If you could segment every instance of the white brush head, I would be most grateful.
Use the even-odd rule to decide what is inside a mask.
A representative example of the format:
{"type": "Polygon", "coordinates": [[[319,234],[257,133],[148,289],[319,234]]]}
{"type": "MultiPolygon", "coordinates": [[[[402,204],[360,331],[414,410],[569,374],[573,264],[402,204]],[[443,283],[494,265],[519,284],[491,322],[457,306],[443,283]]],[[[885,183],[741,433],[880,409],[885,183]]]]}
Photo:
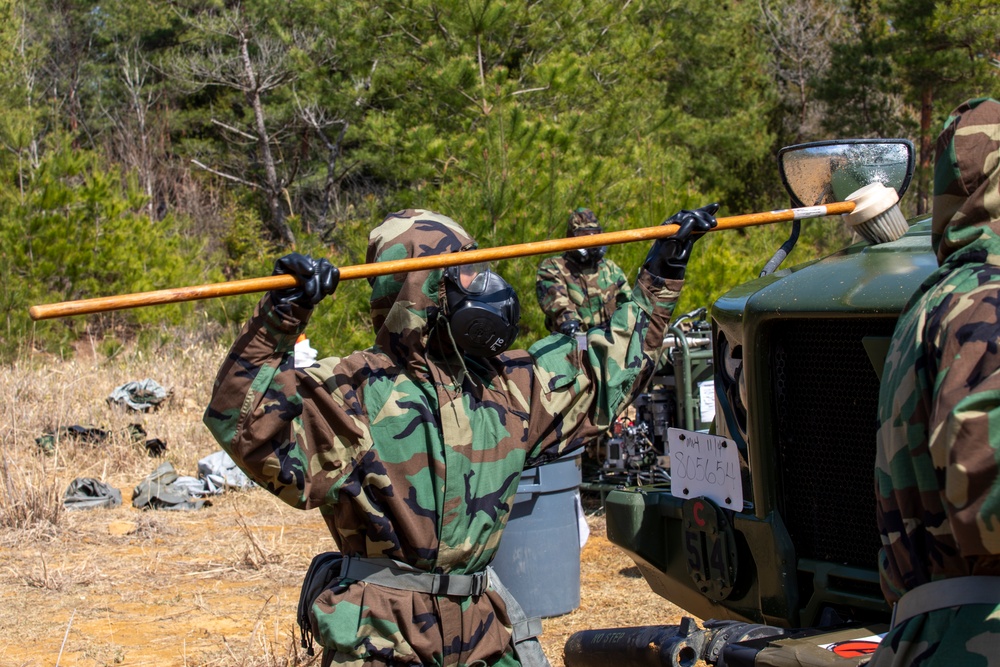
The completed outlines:
{"type": "Polygon", "coordinates": [[[873,244],[884,243],[897,240],[907,231],[908,225],[897,204],[899,199],[895,190],[879,182],[875,182],[865,186],[847,196],[846,200],[855,202],[854,212],[842,215],[845,223],[873,244]]]}

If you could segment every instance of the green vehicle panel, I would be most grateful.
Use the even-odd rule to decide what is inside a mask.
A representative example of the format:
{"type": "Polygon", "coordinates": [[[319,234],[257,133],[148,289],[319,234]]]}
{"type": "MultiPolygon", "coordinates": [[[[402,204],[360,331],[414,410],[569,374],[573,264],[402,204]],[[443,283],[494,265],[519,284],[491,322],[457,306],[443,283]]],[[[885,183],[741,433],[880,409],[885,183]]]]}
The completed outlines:
{"type": "Polygon", "coordinates": [[[929,219],[913,221],[909,231],[898,240],[877,245],[860,242],[833,255],[743,284],[720,297],[712,307],[715,384],[717,400],[715,432],[737,442],[743,467],[744,509],[738,512],[723,509],[735,548],[730,555],[708,533],[685,525],[685,499],[672,496],[668,486],[616,489],[605,499],[609,539],[629,553],[654,591],[702,619],[729,619],[787,627],[804,627],[827,623],[831,611],[843,620],[885,621],[890,613],[879,588],[877,558],[879,546],[872,476],[874,461],[878,386],[885,352],[900,310],[924,278],[938,266],[931,249],[929,219]],[[723,553],[733,581],[729,587],[707,586],[698,564],[720,558],[723,553]]]}

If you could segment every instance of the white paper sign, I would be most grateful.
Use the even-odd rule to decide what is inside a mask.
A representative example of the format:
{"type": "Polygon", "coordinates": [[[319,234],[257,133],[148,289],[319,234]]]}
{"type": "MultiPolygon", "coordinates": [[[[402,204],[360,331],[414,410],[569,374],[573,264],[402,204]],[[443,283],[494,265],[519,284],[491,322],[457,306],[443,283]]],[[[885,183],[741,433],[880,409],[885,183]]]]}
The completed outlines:
{"type": "Polygon", "coordinates": [[[710,380],[698,383],[700,412],[700,421],[703,423],[709,423],[714,420],[716,409],[714,381],[710,380]]]}
{"type": "Polygon", "coordinates": [[[667,435],[670,459],[671,492],[674,497],[684,498],[707,497],[721,506],[736,510],[743,510],[743,497],[738,448],[734,441],[720,436],[673,428],[669,428],[667,435]]]}

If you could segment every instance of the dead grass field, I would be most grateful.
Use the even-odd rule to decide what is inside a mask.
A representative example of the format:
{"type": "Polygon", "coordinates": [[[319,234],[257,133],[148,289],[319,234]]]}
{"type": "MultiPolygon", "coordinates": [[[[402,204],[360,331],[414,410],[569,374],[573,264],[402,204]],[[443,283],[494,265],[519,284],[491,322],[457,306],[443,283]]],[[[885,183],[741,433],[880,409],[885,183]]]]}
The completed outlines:
{"type": "MultiPolygon", "coordinates": [[[[295,611],[300,581],[313,554],[336,548],[317,513],[291,510],[259,488],[212,497],[211,506],[195,511],[139,511],[131,507],[132,489],[163,460],[171,461],[180,475],[197,475],[197,461],[217,450],[200,419],[223,348],[199,344],[150,353],[123,352],[109,361],[85,347],[72,361],[30,360],[0,368],[0,654],[0,664],[20,667],[129,665],[262,667],[319,664],[299,647],[295,611]],[[110,407],[104,400],[116,386],[148,377],[173,390],[170,400],[157,412],[145,415],[110,407]],[[94,477],[121,490],[124,504],[116,509],[67,512],[60,507],[65,487],[77,477],[94,477]],[[88,424],[113,432],[108,441],[95,445],[63,440],[51,456],[40,453],[34,439],[59,427],[88,424]],[[150,438],[162,438],[168,445],[163,459],[150,458],[142,446],[119,434],[131,423],[142,423],[150,438]]],[[[600,512],[588,516],[592,534],[581,555],[581,607],[563,616],[544,620],[543,646],[554,667],[563,667],[562,649],[569,636],[577,630],[679,622],[682,611],[650,591],[627,556],[607,541],[600,512]]]]}

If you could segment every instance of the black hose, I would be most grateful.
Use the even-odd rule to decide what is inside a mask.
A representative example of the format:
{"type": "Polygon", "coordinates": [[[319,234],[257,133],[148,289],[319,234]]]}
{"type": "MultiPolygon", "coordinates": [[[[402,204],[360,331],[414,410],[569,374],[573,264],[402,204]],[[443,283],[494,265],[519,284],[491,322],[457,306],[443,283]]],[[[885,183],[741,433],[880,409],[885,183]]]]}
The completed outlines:
{"type": "Polygon", "coordinates": [[[564,660],[567,667],[651,667],[675,666],[680,667],[694,667],[701,657],[705,641],[705,634],[692,618],[684,618],[680,625],[649,626],[580,631],[575,633],[568,639],[564,649],[564,660]]]}
{"type": "Polygon", "coordinates": [[[794,247],[796,244],[800,233],[801,225],[801,220],[793,220],[792,229],[789,237],[767,262],[758,277],[762,277],[768,275],[777,269],[794,247]]]}

